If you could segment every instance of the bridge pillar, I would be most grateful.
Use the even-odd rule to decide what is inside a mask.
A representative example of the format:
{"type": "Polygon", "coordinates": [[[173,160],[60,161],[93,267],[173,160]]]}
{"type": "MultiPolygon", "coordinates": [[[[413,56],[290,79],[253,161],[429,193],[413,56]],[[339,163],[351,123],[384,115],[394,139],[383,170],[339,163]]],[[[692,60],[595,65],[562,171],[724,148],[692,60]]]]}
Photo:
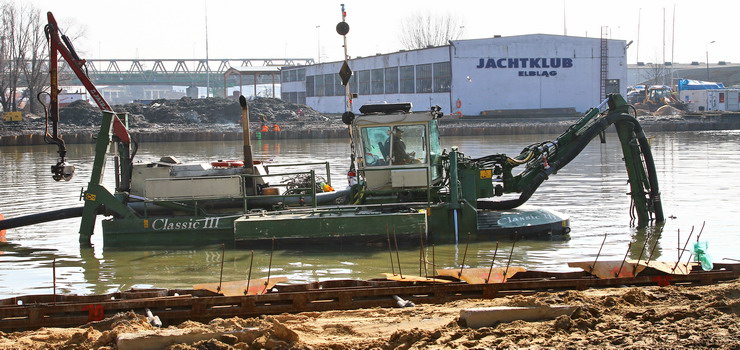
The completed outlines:
{"type": "Polygon", "coordinates": [[[191,98],[195,99],[199,98],[198,87],[196,86],[190,86],[186,88],[186,96],[191,98]]]}

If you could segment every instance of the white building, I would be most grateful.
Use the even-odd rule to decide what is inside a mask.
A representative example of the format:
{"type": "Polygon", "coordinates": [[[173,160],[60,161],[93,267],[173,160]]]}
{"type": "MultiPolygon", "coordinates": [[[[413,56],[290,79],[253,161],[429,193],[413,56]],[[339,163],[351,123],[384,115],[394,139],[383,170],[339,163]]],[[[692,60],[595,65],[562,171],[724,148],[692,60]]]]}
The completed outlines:
{"type": "MultiPolygon", "coordinates": [[[[371,102],[412,102],[415,110],[424,110],[433,105],[440,105],[447,114],[478,115],[485,111],[554,108],[573,108],[581,113],[599,104],[605,94],[612,92],[626,93],[627,70],[625,41],[540,34],[451,41],[450,45],[350,59],[349,65],[353,72],[350,82],[351,92],[358,95],[353,101],[353,112],[358,113],[359,106],[371,102]]],[[[338,75],[342,62],[329,62],[315,65],[283,68],[281,79],[282,99],[292,102],[303,103],[321,112],[340,113],[344,111],[344,89],[338,75]]]]}

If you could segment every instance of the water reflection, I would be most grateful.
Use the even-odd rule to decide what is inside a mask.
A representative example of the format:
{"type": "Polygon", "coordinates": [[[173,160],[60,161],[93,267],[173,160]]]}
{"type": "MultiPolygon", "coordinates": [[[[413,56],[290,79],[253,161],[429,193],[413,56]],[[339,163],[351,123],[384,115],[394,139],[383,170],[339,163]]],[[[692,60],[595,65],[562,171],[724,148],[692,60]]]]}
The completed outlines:
{"type": "Polygon", "coordinates": [[[660,238],[663,232],[664,224],[659,224],[653,226],[637,229],[631,242],[628,258],[640,261],[652,261],[657,260],[661,257],[660,238]]]}
{"type": "MultiPolygon", "coordinates": [[[[570,241],[518,241],[511,251],[511,242],[500,242],[494,265],[505,266],[511,254],[510,265],[542,270],[567,270],[567,261],[594,261],[606,233],[607,239],[598,260],[622,260],[626,253],[630,259],[675,261],[679,255],[678,230],[684,243],[692,225],[708,224],[701,239],[710,241],[710,254],[716,258],[740,258],[735,248],[738,235],[734,218],[740,217],[740,191],[734,183],[740,172],[740,151],[735,147],[740,131],[698,133],[661,133],[653,135],[652,145],[662,191],[666,217],[672,218],[664,226],[638,230],[629,225],[629,201],[624,165],[616,134],[607,134],[607,144],[593,142],[565,168],[545,182],[528,204],[545,207],[570,215],[573,229],[570,241]],[[714,179],[708,188],[706,179],[714,179]]],[[[252,248],[227,247],[223,255],[221,246],[113,249],[104,248],[99,222],[93,240],[94,248],[80,248],[77,239],[79,218],[8,230],[6,243],[0,243],[0,298],[16,295],[51,293],[53,288],[52,261],[57,259],[57,288],[62,293],[105,293],[137,287],[188,288],[197,283],[218,282],[222,256],[224,261],[223,281],[247,279],[252,248]]],[[[471,242],[465,255],[465,238],[460,245],[449,244],[426,246],[420,255],[418,242],[402,246],[390,256],[387,244],[354,248],[346,245],[326,244],[275,250],[270,264],[270,249],[255,249],[252,277],[287,276],[294,283],[340,278],[373,279],[400,267],[404,273],[418,274],[426,259],[428,269],[434,262],[438,268],[458,268],[462,265],[473,267],[489,267],[498,242],[471,242]]],[[[56,160],[55,148],[42,146],[0,147],[0,213],[10,217],[80,205],[78,199],[81,188],[86,186],[91,169],[93,145],[69,145],[69,153],[77,168],[77,174],[70,182],[58,183],[52,181],[47,167],[56,160]]],[[[345,140],[262,140],[255,143],[255,159],[285,162],[330,161],[335,188],[345,185],[350,149],[345,140]]],[[[242,150],[241,142],[142,143],[137,158],[148,162],[168,153],[186,162],[209,162],[219,159],[240,159],[242,150]]],[[[443,138],[443,147],[458,146],[469,156],[475,157],[497,153],[518,154],[523,146],[556,136],[521,135],[510,137],[443,138]]],[[[113,179],[109,176],[104,182],[111,189],[113,179]]]]}

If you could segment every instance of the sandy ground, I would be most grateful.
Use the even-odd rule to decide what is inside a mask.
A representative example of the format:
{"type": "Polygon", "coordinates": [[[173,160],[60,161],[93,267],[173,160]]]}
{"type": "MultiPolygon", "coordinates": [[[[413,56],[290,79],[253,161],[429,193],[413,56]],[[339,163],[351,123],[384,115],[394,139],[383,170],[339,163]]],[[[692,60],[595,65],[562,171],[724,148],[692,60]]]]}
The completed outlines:
{"type": "Polygon", "coordinates": [[[278,315],[247,319],[235,318],[214,320],[207,324],[188,322],[156,331],[143,316],[131,312],[77,328],[48,328],[32,331],[0,334],[0,349],[118,349],[118,337],[145,332],[175,332],[198,333],[219,332],[214,338],[189,344],[174,344],[163,348],[173,349],[379,349],[538,348],[576,349],[585,348],[662,349],[694,349],[701,348],[740,349],[740,279],[729,282],[705,286],[682,286],[596,289],[540,293],[530,296],[517,296],[486,300],[462,300],[439,305],[418,305],[414,307],[388,309],[380,308],[278,315]],[[561,316],[556,319],[536,322],[515,321],[477,329],[469,329],[458,321],[461,309],[500,305],[513,306],[565,304],[581,306],[570,316],[561,316]]]}

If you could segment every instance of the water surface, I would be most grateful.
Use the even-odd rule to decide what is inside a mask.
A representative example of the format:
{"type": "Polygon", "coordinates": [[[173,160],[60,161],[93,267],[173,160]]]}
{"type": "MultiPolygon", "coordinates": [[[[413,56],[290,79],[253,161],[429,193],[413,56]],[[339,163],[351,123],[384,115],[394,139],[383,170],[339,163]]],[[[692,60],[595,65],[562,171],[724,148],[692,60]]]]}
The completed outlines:
{"type": "MultiPolygon", "coordinates": [[[[539,270],[562,271],[568,269],[566,262],[594,259],[605,236],[606,240],[600,259],[620,260],[626,256],[637,259],[645,246],[648,251],[655,243],[657,260],[675,261],[692,228],[694,238],[704,222],[703,240],[709,241],[711,254],[716,261],[740,258],[736,242],[740,236],[735,219],[740,217],[740,190],[736,183],[740,170],[740,151],[737,146],[740,131],[717,131],[713,132],[658,133],[650,134],[667,221],[658,240],[645,243],[645,236],[654,230],[638,231],[630,226],[627,178],[616,134],[608,134],[606,145],[594,141],[570,164],[543,184],[528,203],[568,214],[571,218],[571,239],[566,241],[518,241],[513,249],[511,264],[539,270]]],[[[52,263],[56,261],[57,292],[82,294],[115,292],[137,287],[188,288],[197,283],[218,282],[222,258],[222,246],[109,249],[104,248],[99,222],[93,240],[94,248],[81,248],[78,243],[78,218],[7,230],[7,243],[0,243],[0,298],[29,294],[53,293],[52,263]]],[[[81,189],[87,185],[92,163],[93,145],[69,145],[69,156],[78,169],[71,182],[54,182],[49,171],[57,156],[54,146],[0,147],[0,213],[10,217],[82,205],[79,199],[81,189]]],[[[364,279],[381,277],[382,272],[391,272],[389,252],[386,246],[357,248],[332,244],[273,251],[271,267],[269,250],[255,250],[252,277],[286,276],[294,283],[341,278],[364,279]]],[[[257,141],[253,146],[256,158],[285,162],[331,161],[332,181],[335,187],[345,186],[350,148],[345,139],[326,140],[281,140],[257,141]]],[[[137,160],[152,161],[164,154],[174,155],[184,162],[208,162],[219,159],[240,159],[242,146],[240,142],[191,142],[187,143],[149,143],[140,145],[137,160]]],[[[443,147],[458,146],[466,155],[475,157],[497,153],[516,154],[526,145],[553,138],[557,135],[519,135],[458,138],[442,138],[443,147]]],[[[459,267],[464,262],[466,266],[489,267],[497,242],[472,243],[467,247],[462,236],[459,244],[440,245],[426,248],[427,257],[441,267],[459,267]]],[[[253,251],[242,248],[226,250],[224,257],[224,281],[246,279],[253,251]]],[[[400,250],[401,269],[405,274],[420,274],[418,246],[400,250]]],[[[501,242],[495,265],[505,264],[513,242],[501,242]]],[[[105,183],[113,188],[110,177],[105,183]]],[[[106,171],[112,175],[112,163],[106,171]]]]}

